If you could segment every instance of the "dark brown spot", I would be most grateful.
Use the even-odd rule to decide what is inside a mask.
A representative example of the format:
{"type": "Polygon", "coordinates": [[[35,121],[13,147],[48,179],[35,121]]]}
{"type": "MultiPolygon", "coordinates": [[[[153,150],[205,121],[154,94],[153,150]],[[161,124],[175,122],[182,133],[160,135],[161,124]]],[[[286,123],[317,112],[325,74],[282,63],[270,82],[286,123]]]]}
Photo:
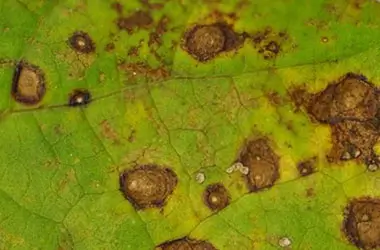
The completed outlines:
{"type": "Polygon", "coordinates": [[[89,104],[91,101],[91,95],[89,91],[85,89],[75,89],[69,94],[69,98],[68,105],[73,107],[85,105],[89,104]]]}
{"type": "Polygon", "coordinates": [[[366,81],[364,76],[349,73],[337,82],[329,85],[321,92],[314,95],[313,100],[308,108],[309,113],[313,115],[319,122],[326,123],[335,123],[344,119],[359,121],[364,121],[373,118],[376,114],[379,107],[378,96],[376,90],[372,84],[366,81]]]}
{"type": "Polygon", "coordinates": [[[155,165],[142,165],[129,170],[124,171],[120,176],[120,189],[123,193],[126,199],[130,201],[136,209],[143,209],[151,207],[163,207],[167,199],[172,193],[177,184],[177,176],[171,169],[162,167],[155,165]]]}
{"type": "Polygon", "coordinates": [[[249,173],[245,176],[248,187],[251,192],[258,191],[273,186],[275,182],[279,177],[279,157],[275,153],[271,147],[268,138],[260,138],[258,139],[252,140],[247,143],[240,154],[239,161],[245,166],[249,168],[249,173]]]}
{"type": "Polygon", "coordinates": [[[112,52],[115,48],[115,44],[112,42],[108,43],[105,47],[105,50],[108,52],[112,52]]]}
{"type": "Polygon", "coordinates": [[[118,2],[115,2],[111,4],[111,7],[120,15],[122,15],[123,10],[123,6],[122,4],[118,2]]]}
{"type": "Polygon", "coordinates": [[[184,40],[183,49],[187,51],[190,55],[199,61],[204,62],[208,60],[212,59],[222,52],[230,51],[237,48],[241,46],[245,38],[245,35],[240,35],[234,32],[231,27],[223,23],[215,23],[208,25],[197,25],[185,33],[184,40]]]}
{"type": "Polygon", "coordinates": [[[230,201],[230,197],[228,192],[226,188],[220,183],[215,183],[217,184],[212,184],[208,186],[204,192],[203,198],[206,205],[208,207],[213,211],[218,211],[224,208],[228,205],[230,201]]]}
{"type": "Polygon", "coordinates": [[[185,238],[177,239],[172,241],[166,242],[156,247],[156,250],[217,250],[212,244],[206,241],[193,239],[186,237],[185,238]]]}
{"type": "Polygon", "coordinates": [[[297,165],[298,173],[299,171],[300,176],[306,176],[310,175],[315,172],[315,158],[313,158],[302,162],[297,165]]]}
{"type": "Polygon", "coordinates": [[[169,18],[165,16],[163,16],[159,21],[155,29],[150,35],[148,43],[149,46],[155,45],[160,46],[162,43],[162,36],[167,30],[167,25],[169,21],[169,18]]]}
{"type": "Polygon", "coordinates": [[[346,208],[344,214],[343,230],[348,240],[353,244],[359,248],[364,249],[376,249],[380,247],[380,199],[376,198],[371,198],[367,197],[365,198],[355,199],[350,202],[346,208]]]}
{"type": "Polygon", "coordinates": [[[16,101],[26,105],[33,105],[37,104],[41,101],[44,96],[46,91],[45,80],[43,72],[37,66],[28,64],[28,63],[21,61],[16,66],[13,77],[11,93],[13,97],[16,101]]]}
{"type": "Polygon", "coordinates": [[[273,41],[271,41],[265,46],[265,50],[277,55],[279,53],[280,49],[280,47],[277,42],[273,41]]]}
{"type": "Polygon", "coordinates": [[[72,36],[68,39],[68,43],[71,48],[76,51],[80,53],[88,54],[94,52],[95,50],[95,45],[93,41],[90,36],[86,33],[82,31],[78,31],[71,35],[72,36]]]}
{"type": "Polygon", "coordinates": [[[149,28],[153,21],[152,17],[151,17],[149,12],[143,11],[138,11],[134,13],[127,17],[119,17],[117,20],[117,24],[119,28],[119,29],[128,31],[130,33],[134,31],[134,29],[143,28],[149,28]]]}
{"type": "Polygon", "coordinates": [[[252,41],[254,46],[257,50],[264,58],[265,59],[272,59],[274,58],[283,50],[280,45],[281,44],[288,40],[288,36],[287,33],[283,32],[275,32],[271,27],[267,27],[266,29],[258,31],[251,36],[252,41]]]}

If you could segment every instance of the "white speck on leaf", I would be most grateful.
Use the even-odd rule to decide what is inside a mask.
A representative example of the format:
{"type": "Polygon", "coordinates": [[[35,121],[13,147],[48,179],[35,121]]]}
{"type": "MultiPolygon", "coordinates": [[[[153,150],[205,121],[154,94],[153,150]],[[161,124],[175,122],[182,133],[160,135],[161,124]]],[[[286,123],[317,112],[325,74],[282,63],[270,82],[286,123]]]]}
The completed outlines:
{"type": "Polygon", "coordinates": [[[282,247],[289,247],[291,245],[291,241],[288,237],[285,237],[281,238],[278,242],[279,246],[282,247]]]}
{"type": "Polygon", "coordinates": [[[247,175],[248,175],[249,171],[249,168],[244,166],[243,166],[239,169],[242,174],[247,175]]]}
{"type": "Polygon", "coordinates": [[[195,178],[198,183],[202,184],[205,180],[205,174],[201,172],[200,172],[196,174],[195,178]]]}

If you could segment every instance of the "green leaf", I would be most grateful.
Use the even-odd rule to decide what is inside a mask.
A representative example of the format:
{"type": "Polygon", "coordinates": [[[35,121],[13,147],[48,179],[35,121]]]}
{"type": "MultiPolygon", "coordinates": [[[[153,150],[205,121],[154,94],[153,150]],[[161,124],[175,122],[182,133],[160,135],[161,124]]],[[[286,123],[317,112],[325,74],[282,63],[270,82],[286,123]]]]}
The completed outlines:
{"type": "Polygon", "coordinates": [[[176,243],[220,249],[333,249],[380,248],[380,188],[377,153],[380,69],[378,65],[380,58],[380,4],[374,0],[361,0],[189,1],[139,0],[114,2],[105,0],[39,0],[1,0],[0,35],[0,142],[0,249],[153,249],[158,246],[167,250],[173,240],[188,239],[176,243]],[[353,158],[345,161],[340,154],[353,158]]]}

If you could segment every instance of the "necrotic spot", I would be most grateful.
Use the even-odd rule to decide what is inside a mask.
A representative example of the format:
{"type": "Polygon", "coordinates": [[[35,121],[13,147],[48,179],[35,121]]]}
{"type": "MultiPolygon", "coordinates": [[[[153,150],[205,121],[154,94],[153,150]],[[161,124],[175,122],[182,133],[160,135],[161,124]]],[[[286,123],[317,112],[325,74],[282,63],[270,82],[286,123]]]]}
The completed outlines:
{"type": "Polygon", "coordinates": [[[129,170],[124,171],[120,176],[120,188],[126,198],[133,204],[136,209],[142,209],[150,207],[162,207],[168,197],[174,190],[177,184],[177,176],[171,169],[162,167],[155,165],[142,165],[129,170]]]}
{"type": "Polygon", "coordinates": [[[86,33],[82,31],[78,31],[71,35],[71,36],[68,41],[69,44],[72,49],[78,52],[82,53],[87,54],[91,53],[95,51],[95,45],[93,41],[90,36],[86,33]]]}
{"type": "Polygon", "coordinates": [[[68,105],[73,107],[78,106],[80,106],[88,104],[91,102],[91,95],[89,91],[84,89],[77,89],[75,90],[74,90],[70,93],[69,98],[68,105]]]}
{"type": "Polygon", "coordinates": [[[37,66],[31,65],[27,63],[22,61],[16,65],[16,66],[13,78],[12,87],[11,93],[15,100],[23,104],[30,105],[34,105],[40,102],[45,94],[46,89],[45,84],[44,74],[37,66]]]}
{"type": "Polygon", "coordinates": [[[313,158],[299,163],[297,166],[298,171],[301,176],[307,176],[313,173],[314,173],[315,169],[314,167],[315,163],[315,159],[313,158]]]}
{"type": "Polygon", "coordinates": [[[380,245],[380,199],[376,198],[364,197],[366,198],[355,199],[350,202],[345,209],[343,227],[344,232],[349,241],[358,247],[364,249],[377,249],[380,245]]]}
{"type": "Polygon", "coordinates": [[[202,240],[192,239],[187,237],[183,237],[185,238],[182,238],[171,241],[166,242],[156,247],[156,250],[217,250],[212,244],[206,241],[202,240]]]}
{"type": "Polygon", "coordinates": [[[216,183],[208,186],[204,192],[204,201],[207,207],[208,207],[213,211],[218,211],[224,208],[228,205],[230,201],[230,197],[228,192],[226,188],[220,183],[216,183]]]}
{"type": "Polygon", "coordinates": [[[248,187],[251,192],[258,191],[273,186],[275,182],[279,177],[279,158],[270,146],[269,140],[266,138],[258,138],[258,139],[249,141],[244,147],[240,154],[239,161],[245,166],[249,168],[249,173],[245,176],[248,187]]]}
{"type": "Polygon", "coordinates": [[[192,56],[199,61],[203,62],[209,60],[213,58],[217,55],[224,51],[229,51],[238,47],[243,43],[245,37],[242,35],[236,34],[230,27],[225,24],[221,23],[214,23],[216,24],[204,25],[198,25],[188,31],[184,36],[184,49],[192,56]]]}

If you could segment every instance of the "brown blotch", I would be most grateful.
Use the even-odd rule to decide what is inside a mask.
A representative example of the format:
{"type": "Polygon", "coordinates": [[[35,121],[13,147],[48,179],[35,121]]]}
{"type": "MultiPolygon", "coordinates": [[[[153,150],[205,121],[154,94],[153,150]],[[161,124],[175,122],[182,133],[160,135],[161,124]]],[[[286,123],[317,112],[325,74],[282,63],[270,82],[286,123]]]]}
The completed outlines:
{"type": "Polygon", "coordinates": [[[373,148],[376,143],[379,136],[379,132],[378,128],[374,124],[370,122],[366,122],[348,121],[345,120],[336,124],[331,125],[332,131],[332,138],[333,146],[328,158],[332,162],[353,160],[354,159],[369,161],[373,158],[377,158],[374,155],[373,148]]]}
{"type": "Polygon", "coordinates": [[[171,241],[166,242],[158,246],[157,246],[155,250],[217,250],[212,244],[206,241],[193,239],[187,237],[183,237],[185,238],[182,238],[171,241]]]}
{"type": "Polygon", "coordinates": [[[339,121],[346,120],[364,121],[375,117],[377,111],[379,107],[378,94],[372,83],[366,81],[364,76],[349,73],[337,82],[329,85],[321,92],[313,96],[311,104],[308,108],[309,113],[313,115],[318,122],[327,123],[335,123],[339,121]]]}
{"type": "Polygon", "coordinates": [[[144,63],[133,63],[121,62],[118,66],[119,69],[124,71],[127,73],[129,80],[133,81],[135,78],[144,77],[145,77],[151,80],[161,80],[167,78],[170,74],[170,72],[166,70],[166,69],[162,67],[156,68],[152,68],[148,65],[144,63]]]}
{"type": "Polygon", "coordinates": [[[231,51],[240,47],[243,43],[245,38],[245,34],[238,34],[234,32],[230,26],[224,23],[213,23],[215,24],[201,25],[197,25],[189,30],[184,35],[183,41],[182,48],[186,51],[193,57],[200,62],[204,62],[214,58],[219,54],[223,52],[231,51]]]}
{"type": "Polygon", "coordinates": [[[248,187],[251,192],[255,192],[273,186],[276,181],[279,177],[279,157],[275,153],[271,147],[268,139],[264,137],[265,138],[261,138],[249,141],[244,147],[241,153],[238,161],[240,162],[245,166],[249,168],[249,173],[245,176],[248,187]]]}
{"type": "Polygon", "coordinates": [[[86,32],[80,31],[76,31],[76,32],[72,34],[68,41],[69,46],[74,50],[80,53],[88,54],[94,52],[95,50],[95,44],[91,38],[86,32]]]}
{"type": "Polygon", "coordinates": [[[350,242],[359,248],[364,249],[376,249],[380,247],[380,198],[372,198],[366,197],[352,200],[347,206],[344,212],[343,230],[345,235],[350,242]]]}
{"type": "Polygon", "coordinates": [[[120,30],[125,30],[131,33],[136,29],[143,28],[148,28],[153,24],[153,20],[149,12],[143,11],[138,11],[134,13],[127,17],[119,17],[117,20],[117,26],[118,26],[120,30]]]}
{"type": "Polygon", "coordinates": [[[217,211],[221,210],[227,206],[229,206],[228,205],[230,201],[230,196],[227,189],[225,188],[223,184],[219,183],[214,183],[216,184],[210,184],[206,189],[204,192],[203,197],[204,202],[208,208],[209,207],[212,211],[217,211]]]}
{"type": "Polygon", "coordinates": [[[12,84],[11,93],[14,99],[18,102],[27,105],[35,105],[39,103],[45,95],[46,89],[44,74],[41,69],[34,65],[29,64],[21,60],[16,66],[13,77],[12,84]]]}
{"type": "Polygon", "coordinates": [[[172,193],[177,184],[177,175],[170,169],[155,165],[142,165],[129,170],[124,171],[120,176],[120,189],[123,193],[126,199],[130,201],[136,209],[145,209],[151,207],[163,207],[167,199],[172,193]]]}
{"type": "Polygon", "coordinates": [[[313,174],[315,171],[315,158],[314,158],[301,162],[297,165],[297,169],[301,177],[302,176],[307,176],[313,174]]]}
{"type": "Polygon", "coordinates": [[[375,154],[373,148],[379,137],[380,120],[379,109],[379,92],[372,83],[368,82],[366,78],[362,75],[352,73],[348,73],[335,82],[331,83],[323,90],[314,94],[309,94],[304,91],[299,99],[294,98],[294,93],[291,98],[297,106],[302,105],[310,115],[313,120],[324,124],[328,124],[331,128],[331,134],[333,146],[327,158],[331,162],[337,162],[351,160],[356,160],[359,162],[365,163],[373,169],[373,164],[379,165],[378,157],[375,154]]]}

